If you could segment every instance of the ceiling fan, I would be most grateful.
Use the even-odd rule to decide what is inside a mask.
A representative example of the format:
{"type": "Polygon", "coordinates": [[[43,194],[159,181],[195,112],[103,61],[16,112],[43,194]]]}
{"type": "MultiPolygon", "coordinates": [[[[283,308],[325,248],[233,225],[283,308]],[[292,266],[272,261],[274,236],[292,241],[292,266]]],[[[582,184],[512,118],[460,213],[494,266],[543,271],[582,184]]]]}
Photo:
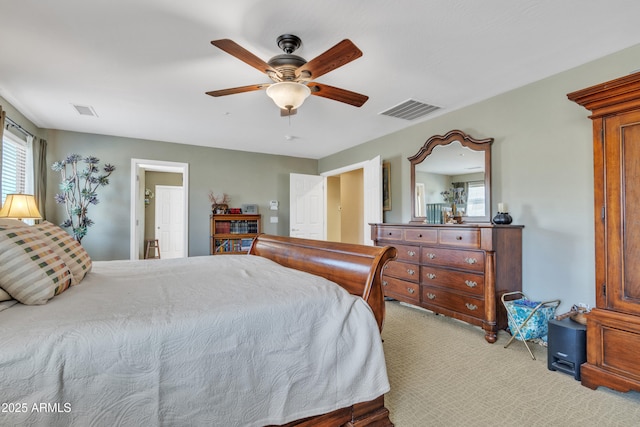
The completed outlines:
{"type": "Polygon", "coordinates": [[[368,100],[368,96],[320,83],[311,80],[319,77],[344,65],[362,56],[362,52],[348,39],[343,40],[325,52],[309,61],[292,53],[301,46],[301,39],[295,35],[285,34],[277,37],[277,44],[285,53],[274,56],[267,63],[230,39],[225,39],[210,41],[213,45],[264,73],[274,82],[205,92],[209,95],[216,97],[265,89],[267,94],[280,107],[282,116],[289,116],[296,113],[296,109],[300,106],[309,95],[319,96],[359,107],[368,100]]]}

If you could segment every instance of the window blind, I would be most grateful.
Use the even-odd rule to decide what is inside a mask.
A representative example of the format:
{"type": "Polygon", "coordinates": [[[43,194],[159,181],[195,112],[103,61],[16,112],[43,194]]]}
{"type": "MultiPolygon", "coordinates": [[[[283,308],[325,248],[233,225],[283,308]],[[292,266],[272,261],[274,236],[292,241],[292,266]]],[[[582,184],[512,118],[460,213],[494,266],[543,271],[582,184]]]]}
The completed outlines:
{"type": "Polygon", "coordinates": [[[2,203],[4,203],[7,194],[17,193],[21,193],[25,192],[26,165],[27,150],[27,146],[26,142],[8,132],[4,132],[2,144],[2,190],[1,188],[2,203]]]}
{"type": "Polygon", "coordinates": [[[467,215],[472,216],[481,216],[485,214],[485,199],[484,201],[485,192],[484,181],[473,181],[468,183],[467,215]]]}

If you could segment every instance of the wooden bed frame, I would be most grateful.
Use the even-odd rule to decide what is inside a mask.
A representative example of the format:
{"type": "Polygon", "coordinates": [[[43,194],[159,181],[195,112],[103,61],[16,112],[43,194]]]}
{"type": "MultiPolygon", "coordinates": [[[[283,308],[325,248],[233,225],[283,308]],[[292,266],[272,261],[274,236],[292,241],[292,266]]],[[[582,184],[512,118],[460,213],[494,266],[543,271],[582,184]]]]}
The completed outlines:
{"type": "MultiPolygon", "coordinates": [[[[382,330],[385,313],[385,306],[381,275],[384,264],[396,257],[396,249],[392,247],[378,247],[295,238],[261,234],[255,238],[249,253],[270,259],[282,265],[324,277],[340,285],[352,294],[362,297],[373,310],[379,329],[382,330]]],[[[328,413],[286,424],[286,427],[298,426],[345,427],[367,426],[372,427],[388,427],[393,426],[389,418],[389,412],[384,406],[384,396],[380,396],[372,401],[360,403],[328,413]]]]}

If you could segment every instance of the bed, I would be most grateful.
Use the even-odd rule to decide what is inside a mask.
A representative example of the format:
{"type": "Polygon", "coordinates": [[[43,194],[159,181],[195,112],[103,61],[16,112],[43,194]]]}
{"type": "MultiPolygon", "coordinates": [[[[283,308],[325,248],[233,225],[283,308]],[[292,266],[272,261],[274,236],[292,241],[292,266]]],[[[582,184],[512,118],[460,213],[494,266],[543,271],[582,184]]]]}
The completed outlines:
{"type": "Polygon", "coordinates": [[[258,426],[269,425],[304,426],[392,426],[383,396],[389,389],[380,334],[384,319],[384,300],[380,273],[385,263],[395,257],[395,249],[335,243],[260,234],[255,240],[248,255],[192,257],[187,259],[94,262],[81,281],[40,305],[16,304],[0,313],[0,379],[2,394],[0,425],[67,426],[138,425],[153,426],[258,426]]]}

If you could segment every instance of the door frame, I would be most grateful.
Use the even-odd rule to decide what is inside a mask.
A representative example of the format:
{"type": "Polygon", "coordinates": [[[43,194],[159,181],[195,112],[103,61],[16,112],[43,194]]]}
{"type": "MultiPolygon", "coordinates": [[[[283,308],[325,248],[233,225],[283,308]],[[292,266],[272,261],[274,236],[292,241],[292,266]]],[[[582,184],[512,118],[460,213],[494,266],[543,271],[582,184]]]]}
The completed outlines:
{"type": "MultiPolygon", "coordinates": [[[[189,167],[188,163],[142,159],[131,158],[130,203],[130,259],[135,260],[140,259],[139,254],[139,240],[144,237],[144,191],[140,192],[141,181],[140,176],[146,171],[181,173],[182,175],[184,220],[183,241],[185,257],[188,257],[189,250],[188,241],[188,233],[189,203],[188,205],[189,191],[188,187],[189,179],[189,167]]],[[[143,184],[144,178],[141,179],[143,184]]]]}
{"type": "MultiPolygon", "coordinates": [[[[339,175],[343,173],[350,172],[359,169],[366,170],[366,166],[372,161],[378,159],[380,162],[380,157],[379,155],[371,159],[363,161],[336,169],[320,173],[320,176],[326,177],[339,175]]],[[[370,215],[369,210],[375,207],[369,206],[365,203],[363,215],[364,223],[364,245],[373,245],[370,235],[370,227],[367,219],[370,215]]],[[[382,222],[382,204],[380,203],[379,222],[382,222]]],[[[379,183],[380,200],[382,199],[382,182],[379,183]]],[[[364,198],[367,189],[363,184],[364,189],[363,196],[364,198]]],[[[325,206],[325,224],[327,219],[326,210],[325,206]]],[[[326,193],[327,189],[325,184],[325,201],[326,199],[326,193]]],[[[363,175],[363,181],[365,178],[364,173],[363,175]]],[[[326,223],[325,228],[326,230],[326,223]]]]}

